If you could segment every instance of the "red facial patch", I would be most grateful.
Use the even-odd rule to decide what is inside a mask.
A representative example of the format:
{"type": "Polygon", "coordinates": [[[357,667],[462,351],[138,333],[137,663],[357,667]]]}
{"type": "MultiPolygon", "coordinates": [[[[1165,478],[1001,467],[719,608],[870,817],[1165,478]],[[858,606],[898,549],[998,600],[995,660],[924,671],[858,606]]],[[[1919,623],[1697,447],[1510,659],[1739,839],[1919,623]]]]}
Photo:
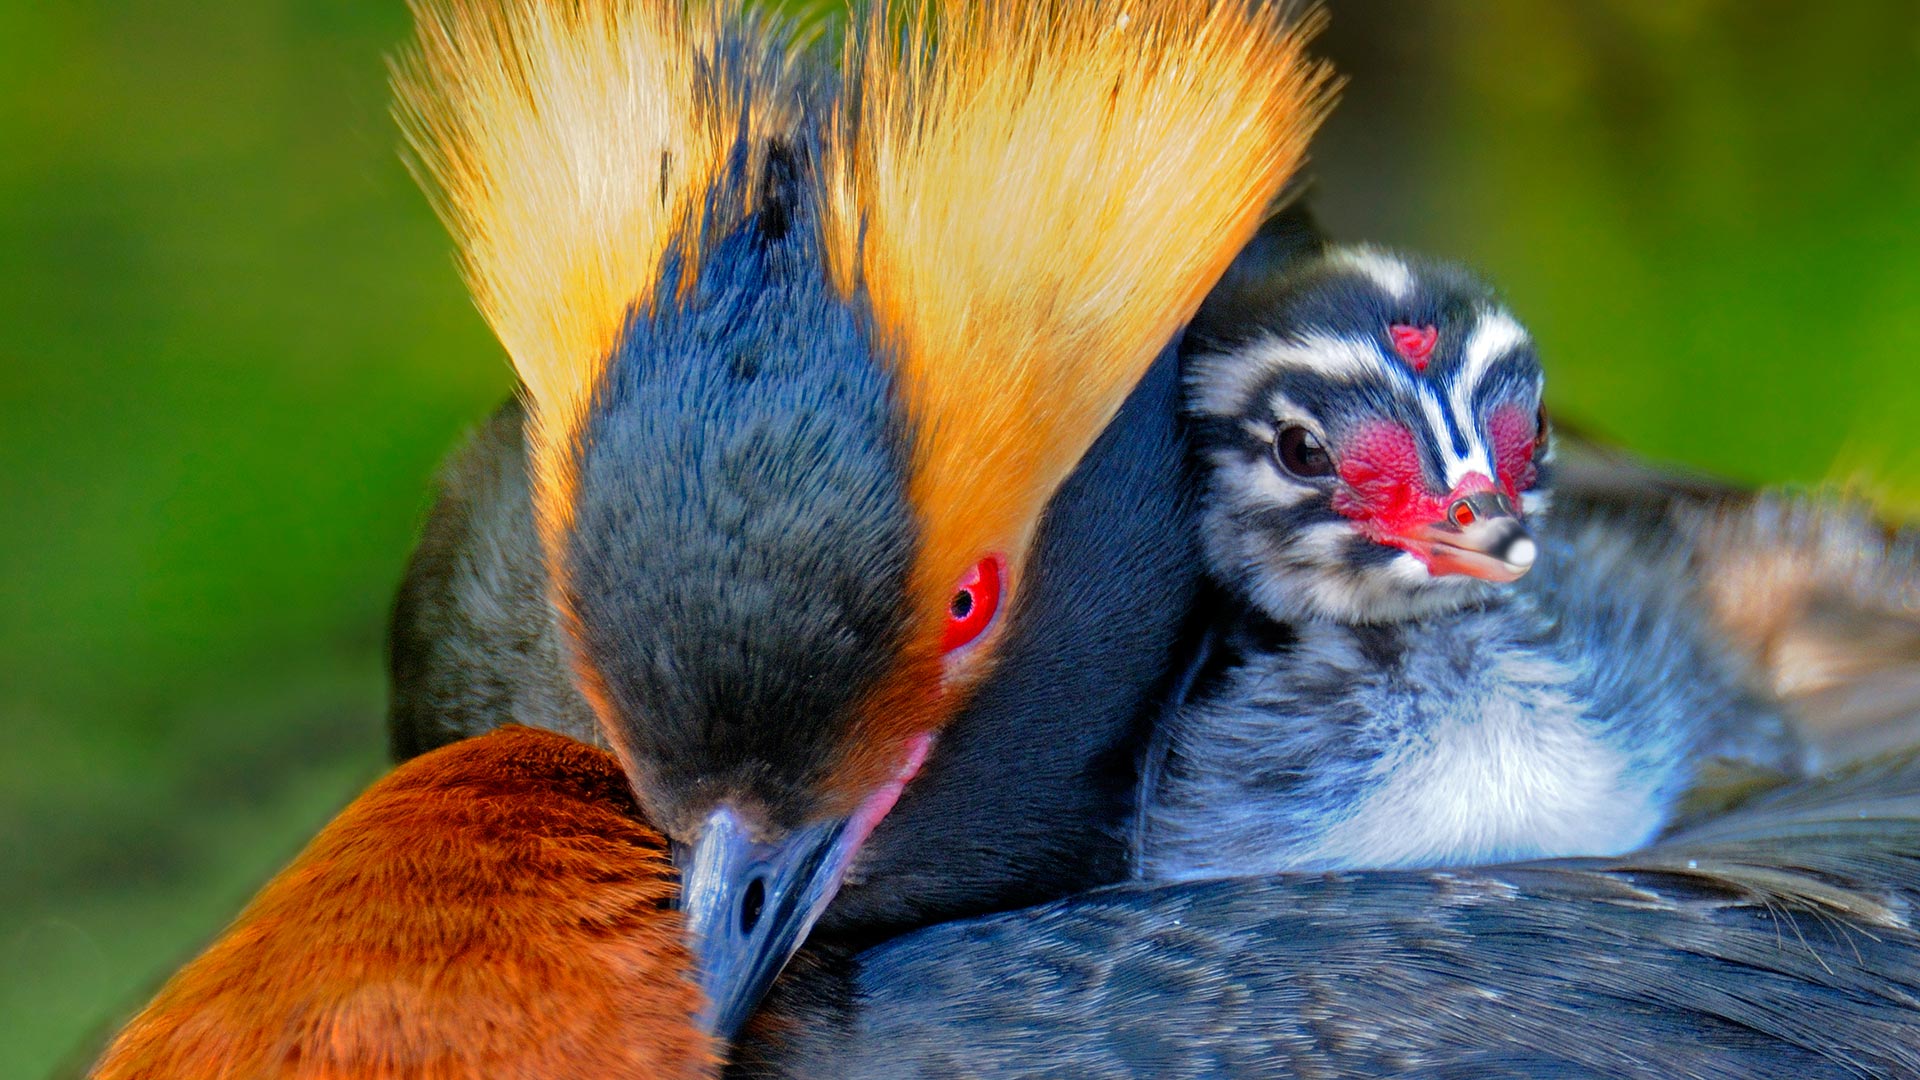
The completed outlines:
{"type": "Polygon", "coordinates": [[[1344,442],[1338,472],[1344,486],[1332,496],[1335,511],[1356,521],[1367,535],[1380,542],[1443,518],[1447,500],[1429,491],[1422,469],[1414,435],[1405,426],[1380,420],[1363,426],[1344,442]]]}
{"type": "Polygon", "coordinates": [[[1417,372],[1423,372],[1428,365],[1432,351],[1437,343],[1437,328],[1433,326],[1416,327],[1405,324],[1396,324],[1389,327],[1390,338],[1397,353],[1417,372]]]}
{"type": "Polygon", "coordinates": [[[1488,431],[1490,446],[1501,487],[1508,496],[1518,501],[1520,493],[1531,489],[1537,481],[1537,471],[1534,460],[1537,431],[1536,415],[1518,406],[1501,406],[1488,417],[1488,431]]]}
{"type": "Polygon", "coordinates": [[[1379,420],[1363,427],[1344,444],[1338,474],[1344,485],[1334,493],[1332,505],[1336,512],[1354,520],[1362,533],[1375,542],[1403,549],[1423,561],[1435,575],[1456,571],[1437,564],[1434,544],[1419,535],[1428,527],[1447,520],[1449,508],[1467,495],[1496,489],[1494,480],[1476,472],[1465,475],[1451,493],[1432,492],[1422,470],[1414,434],[1399,424],[1379,420]]]}

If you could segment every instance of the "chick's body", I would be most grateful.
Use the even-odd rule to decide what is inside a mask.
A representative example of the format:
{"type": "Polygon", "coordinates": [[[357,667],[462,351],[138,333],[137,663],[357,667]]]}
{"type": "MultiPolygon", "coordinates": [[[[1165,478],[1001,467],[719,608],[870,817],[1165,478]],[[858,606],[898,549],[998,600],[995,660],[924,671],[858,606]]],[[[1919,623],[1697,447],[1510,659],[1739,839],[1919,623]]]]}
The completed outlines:
{"type": "Polygon", "coordinates": [[[1714,646],[1686,594],[1673,588],[1685,565],[1610,531],[1585,526],[1546,534],[1534,572],[1501,594],[1441,616],[1377,625],[1311,620],[1283,626],[1252,610],[1240,610],[1194,696],[1170,716],[1165,753],[1143,821],[1143,872],[1156,879],[1225,876],[1267,870],[1443,865],[1632,851],[1658,834],[1703,759],[1721,757],[1787,773],[1798,759],[1794,741],[1773,703],[1746,687],[1735,661],[1714,646]]]}
{"type": "Polygon", "coordinates": [[[1198,334],[1187,387],[1206,492],[1203,517],[1210,572],[1223,597],[1213,646],[1150,752],[1138,834],[1139,869],[1147,878],[1180,879],[1285,870],[1434,866],[1570,855],[1614,855],[1640,847],[1660,833],[1704,760],[1727,757],[1745,768],[1792,773],[1800,754],[1783,716],[1706,626],[1679,543],[1667,535],[1546,519],[1548,459],[1538,361],[1527,335],[1484,287],[1459,271],[1363,249],[1336,250],[1301,267],[1252,324],[1225,335],[1198,334]]]}

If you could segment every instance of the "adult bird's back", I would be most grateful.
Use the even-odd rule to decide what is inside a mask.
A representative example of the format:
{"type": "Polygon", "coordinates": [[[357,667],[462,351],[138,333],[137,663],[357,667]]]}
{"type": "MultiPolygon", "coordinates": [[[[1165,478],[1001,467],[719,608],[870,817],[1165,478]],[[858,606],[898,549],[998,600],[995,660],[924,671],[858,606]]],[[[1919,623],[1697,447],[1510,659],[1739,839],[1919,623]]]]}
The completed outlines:
{"type": "Polygon", "coordinates": [[[1920,926],[1920,754],[1909,750],[1772,794],[1630,856],[1437,871],[1360,872],[1118,886],[1027,910],[926,928],[782,985],[736,1067],[736,1075],[799,1078],[1121,1078],[1494,1077],[1904,1078],[1920,1074],[1920,926]]]}

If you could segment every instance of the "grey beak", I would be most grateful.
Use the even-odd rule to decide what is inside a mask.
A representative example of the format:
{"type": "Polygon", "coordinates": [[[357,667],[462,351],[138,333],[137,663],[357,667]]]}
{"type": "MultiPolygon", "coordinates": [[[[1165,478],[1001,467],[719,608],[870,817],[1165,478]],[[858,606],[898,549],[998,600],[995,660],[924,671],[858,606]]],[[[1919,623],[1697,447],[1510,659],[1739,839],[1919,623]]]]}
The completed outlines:
{"type": "Polygon", "coordinates": [[[682,906],[707,1005],[702,1018],[711,1034],[728,1042],[735,1038],[773,982],[806,937],[836,892],[859,839],[842,819],[807,827],[770,842],[754,842],[733,810],[724,807],[710,814],[694,844],[674,852],[682,874],[682,906]]]}

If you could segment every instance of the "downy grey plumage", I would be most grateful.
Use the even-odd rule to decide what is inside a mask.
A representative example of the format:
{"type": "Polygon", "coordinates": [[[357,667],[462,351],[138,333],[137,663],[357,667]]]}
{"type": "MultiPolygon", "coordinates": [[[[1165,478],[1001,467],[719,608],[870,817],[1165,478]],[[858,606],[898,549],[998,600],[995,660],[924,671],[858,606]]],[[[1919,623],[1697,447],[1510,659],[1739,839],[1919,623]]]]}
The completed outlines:
{"type": "Polygon", "coordinates": [[[1797,773],[1803,756],[1780,707],[1707,624],[1680,534],[1547,519],[1549,456],[1539,359],[1528,334],[1485,285],[1454,267],[1363,248],[1334,248],[1293,268],[1256,309],[1198,327],[1187,339],[1187,403],[1203,487],[1202,540],[1222,610],[1210,649],[1150,749],[1136,839],[1138,873],[1153,879],[1187,879],[1286,870],[1437,866],[1632,851],[1658,836],[1704,761],[1720,758],[1760,772],[1797,773]]]}

